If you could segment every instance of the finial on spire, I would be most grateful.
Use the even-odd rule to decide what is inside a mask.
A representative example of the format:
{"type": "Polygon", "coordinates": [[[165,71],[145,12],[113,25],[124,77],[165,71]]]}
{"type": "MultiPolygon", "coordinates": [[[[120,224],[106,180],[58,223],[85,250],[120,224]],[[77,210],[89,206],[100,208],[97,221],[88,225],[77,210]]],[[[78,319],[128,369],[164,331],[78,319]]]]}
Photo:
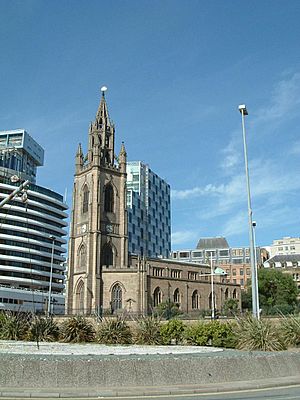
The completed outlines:
{"type": "Polygon", "coordinates": [[[106,86],[102,86],[101,88],[102,96],[105,97],[105,92],[106,92],[108,88],[106,86]]]}

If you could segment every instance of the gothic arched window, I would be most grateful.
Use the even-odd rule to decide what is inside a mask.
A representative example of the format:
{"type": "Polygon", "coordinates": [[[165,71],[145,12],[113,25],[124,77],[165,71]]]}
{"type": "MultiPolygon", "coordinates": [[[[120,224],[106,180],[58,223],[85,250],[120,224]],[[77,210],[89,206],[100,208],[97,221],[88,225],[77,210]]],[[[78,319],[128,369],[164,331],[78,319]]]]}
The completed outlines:
{"type": "Polygon", "coordinates": [[[199,291],[195,290],[194,291],[192,294],[192,309],[199,309],[199,297],[198,292],[199,291]]]}
{"type": "Polygon", "coordinates": [[[86,270],[87,254],[86,250],[86,246],[83,244],[79,247],[78,252],[77,264],[77,268],[79,271],[83,271],[86,270]]]}
{"type": "Polygon", "coordinates": [[[113,253],[111,245],[108,243],[107,243],[103,246],[101,254],[101,265],[109,267],[109,266],[113,266],[113,253]]]}
{"type": "Polygon", "coordinates": [[[82,207],[82,213],[86,213],[88,212],[89,202],[89,191],[87,186],[85,186],[83,190],[82,207]]]}
{"type": "Polygon", "coordinates": [[[225,300],[227,300],[229,296],[229,294],[228,287],[225,291],[225,300]]]}
{"type": "Polygon", "coordinates": [[[179,304],[180,304],[180,293],[178,288],[176,289],[175,289],[173,297],[174,301],[174,303],[179,304]]]}
{"type": "Polygon", "coordinates": [[[104,194],[104,211],[107,212],[113,212],[114,210],[114,192],[113,188],[111,184],[107,184],[105,187],[104,194]]]}
{"type": "Polygon", "coordinates": [[[84,312],[84,283],[82,280],[78,283],[76,293],[76,312],[80,313],[78,314],[83,314],[84,312]]]}
{"type": "Polygon", "coordinates": [[[158,287],[154,290],[153,299],[153,306],[155,307],[159,305],[162,301],[162,293],[160,288],[158,287]]]}
{"type": "Polygon", "coordinates": [[[119,284],[115,284],[112,290],[111,301],[111,306],[112,312],[123,309],[122,308],[122,289],[120,285],[119,284]]]}
{"type": "Polygon", "coordinates": [[[237,294],[236,289],[234,289],[232,294],[232,298],[235,299],[237,298],[237,294]]]}

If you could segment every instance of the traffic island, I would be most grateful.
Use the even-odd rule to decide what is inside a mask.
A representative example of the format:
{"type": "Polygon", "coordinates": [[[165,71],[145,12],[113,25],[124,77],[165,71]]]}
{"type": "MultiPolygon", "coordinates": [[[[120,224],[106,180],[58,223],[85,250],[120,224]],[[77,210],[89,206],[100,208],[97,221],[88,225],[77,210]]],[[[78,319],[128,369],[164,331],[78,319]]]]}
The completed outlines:
{"type": "Polygon", "coordinates": [[[2,397],[46,397],[105,397],[129,394],[150,394],[193,393],[205,390],[213,391],[235,387],[241,388],[274,386],[285,383],[300,383],[300,352],[249,352],[203,347],[181,346],[109,346],[90,344],[82,344],[41,343],[38,349],[35,343],[21,342],[0,342],[0,392],[2,397]]]}

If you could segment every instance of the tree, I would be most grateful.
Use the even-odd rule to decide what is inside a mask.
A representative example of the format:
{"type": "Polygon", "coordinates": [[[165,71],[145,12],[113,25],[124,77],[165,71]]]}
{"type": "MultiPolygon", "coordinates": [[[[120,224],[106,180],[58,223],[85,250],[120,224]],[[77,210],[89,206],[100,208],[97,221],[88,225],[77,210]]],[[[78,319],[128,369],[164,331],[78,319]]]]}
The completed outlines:
{"type": "Polygon", "coordinates": [[[224,311],[227,316],[235,316],[239,311],[239,304],[237,299],[233,299],[232,298],[225,300],[224,305],[224,311]]]}
{"type": "MultiPolygon", "coordinates": [[[[258,270],[258,281],[259,303],[260,307],[267,313],[275,313],[276,311],[280,311],[284,313],[292,312],[296,308],[297,302],[298,289],[291,275],[282,272],[274,269],[267,269],[263,268],[258,270]]],[[[252,300],[251,285],[251,281],[248,286],[247,290],[242,299],[243,307],[250,308],[252,300]]]]}
{"type": "Polygon", "coordinates": [[[182,314],[177,303],[172,302],[169,300],[165,300],[167,301],[162,302],[157,306],[155,310],[157,315],[167,319],[168,320],[182,314]]]}

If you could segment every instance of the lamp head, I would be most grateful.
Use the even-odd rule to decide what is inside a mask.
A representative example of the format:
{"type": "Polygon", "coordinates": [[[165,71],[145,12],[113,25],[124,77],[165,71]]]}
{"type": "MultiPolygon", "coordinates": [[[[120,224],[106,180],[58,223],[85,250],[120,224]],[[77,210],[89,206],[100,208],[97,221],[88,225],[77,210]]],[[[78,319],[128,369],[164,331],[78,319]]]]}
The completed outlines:
{"type": "Polygon", "coordinates": [[[244,115],[248,115],[248,112],[245,104],[241,104],[243,105],[239,105],[238,108],[240,112],[244,115]]]}

